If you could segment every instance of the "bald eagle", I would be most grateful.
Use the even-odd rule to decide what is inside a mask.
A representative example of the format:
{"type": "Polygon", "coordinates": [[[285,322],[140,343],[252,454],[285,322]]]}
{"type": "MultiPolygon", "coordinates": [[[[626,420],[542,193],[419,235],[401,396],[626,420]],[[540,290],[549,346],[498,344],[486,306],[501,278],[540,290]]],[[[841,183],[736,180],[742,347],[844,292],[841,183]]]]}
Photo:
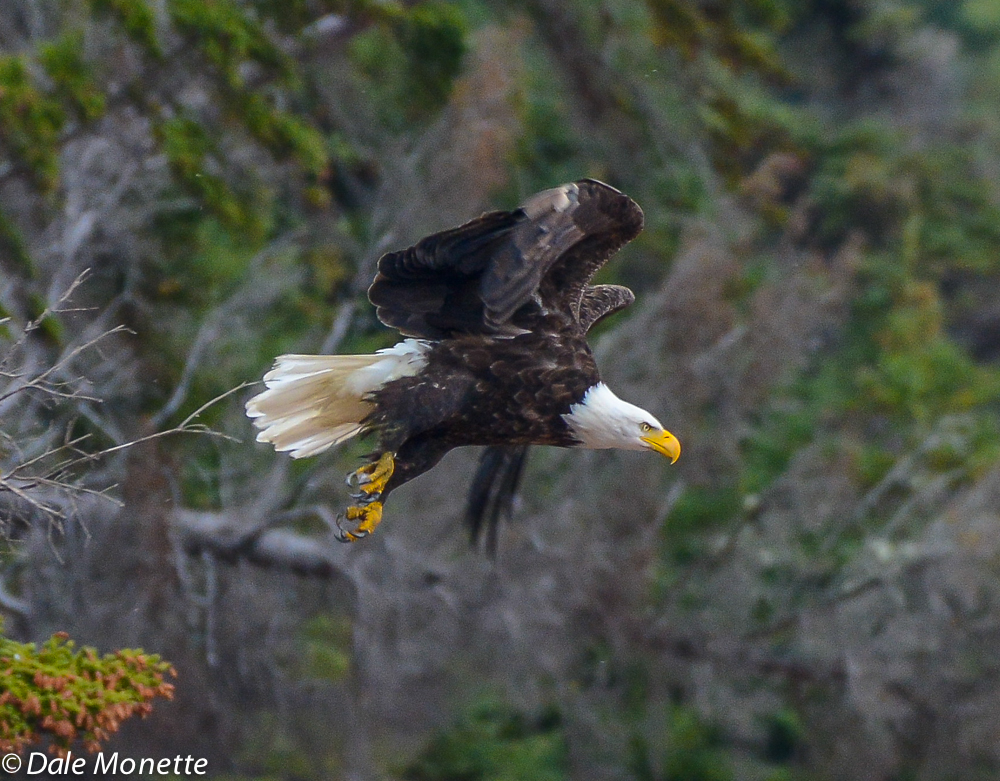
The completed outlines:
{"type": "Polygon", "coordinates": [[[587,179],[538,193],[512,211],[491,211],[461,226],[426,237],[410,248],[383,255],[368,295],[382,323],[399,331],[405,339],[372,355],[282,355],[263,379],[267,389],[247,402],[246,412],[260,430],[257,439],[299,458],[315,455],[357,435],[372,434],[378,441],[369,463],[347,476],[355,501],[339,519],[342,540],[352,542],[370,534],[381,521],[384,502],[391,491],[435,466],[450,449],[466,445],[485,446],[467,506],[474,539],[486,518],[492,527],[509,507],[529,445],[655,451],[675,462],[681,453],[678,440],[650,413],[617,397],[602,380],[585,337],[594,323],[634,302],[633,292],[619,285],[590,285],[591,279],[610,257],[642,230],[643,212],[633,200],[604,183],[587,179]]]}

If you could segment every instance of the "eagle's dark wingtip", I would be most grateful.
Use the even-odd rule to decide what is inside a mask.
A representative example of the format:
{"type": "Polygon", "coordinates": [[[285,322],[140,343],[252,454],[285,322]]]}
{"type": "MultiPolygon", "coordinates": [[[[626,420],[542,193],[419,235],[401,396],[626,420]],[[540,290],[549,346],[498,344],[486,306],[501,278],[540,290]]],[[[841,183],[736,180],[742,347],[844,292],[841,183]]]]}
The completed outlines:
{"type": "Polygon", "coordinates": [[[644,214],[642,209],[633,199],[616,188],[604,182],[590,178],[584,178],[575,183],[578,189],[581,205],[589,200],[594,201],[600,211],[611,218],[621,235],[621,244],[626,243],[634,238],[642,231],[644,224],[644,214]]]}

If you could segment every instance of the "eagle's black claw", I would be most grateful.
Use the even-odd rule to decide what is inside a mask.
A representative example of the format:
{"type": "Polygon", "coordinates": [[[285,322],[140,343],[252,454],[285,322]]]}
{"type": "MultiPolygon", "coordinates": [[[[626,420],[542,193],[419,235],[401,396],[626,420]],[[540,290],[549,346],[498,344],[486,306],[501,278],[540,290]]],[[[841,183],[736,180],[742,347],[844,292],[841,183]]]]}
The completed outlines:
{"type": "Polygon", "coordinates": [[[345,543],[351,543],[368,536],[368,532],[357,529],[352,531],[345,528],[343,523],[346,519],[343,513],[339,513],[335,520],[338,531],[334,532],[334,537],[338,542],[345,543]]]}
{"type": "Polygon", "coordinates": [[[352,489],[359,489],[363,485],[371,482],[371,477],[366,473],[358,470],[348,474],[345,479],[345,482],[348,487],[352,489]]]}

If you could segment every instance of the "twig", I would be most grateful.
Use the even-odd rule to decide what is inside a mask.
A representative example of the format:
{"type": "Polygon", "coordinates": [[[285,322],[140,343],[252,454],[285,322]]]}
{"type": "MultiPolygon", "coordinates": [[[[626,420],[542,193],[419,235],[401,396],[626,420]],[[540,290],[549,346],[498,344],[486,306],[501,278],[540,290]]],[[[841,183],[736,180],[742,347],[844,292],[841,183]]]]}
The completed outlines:
{"type": "Polygon", "coordinates": [[[187,433],[198,433],[235,442],[242,441],[237,437],[213,430],[202,424],[192,424],[192,421],[213,405],[229,396],[255,384],[254,382],[245,382],[215,397],[201,406],[189,415],[177,426],[170,429],[150,434],[91,454],[87,454],[69,463],[67,467],[81,463],[96,460],[104,456],[127,449],[139,444],[174,434],[187,433]]]}
{"type": "Polygon", "coordinates": [[[153,417],[152,422],[155,428],[162,425],[177,411],[187,398],[194,375],[208,348],[217,337],[222,324],[227,321],[230,312],[242,309],[251,293],[256,291],[254,283],[260,276],[258,272],[265,261],[283,249],[293,244],[301,237],[301,231],[293,231],[272,242],[257,253],[248,264],[245,277],[251,280],[251,284],[245,285],[219,306],[203,321],[188,353],[180,378],[171,396],[161,409],[153,417]]]}
{"type": "MultiPolygon", "coordinates": [[[[32,389],[38,389],[50,395],[65,398],[74,398],[79,397],[89,400],[98,400],[75,391],[71,392],[63,392],[58,387],[47,382],[47,378],[67,365],[81,353],[95,345],[107,337],[117,333],[130,332],[127,327],[120,325],[106,331],[79,345],[63,356],[55,363],[47,369],[29,380],[8,390],[0,395],[0,403],[19,393],[32,389]]],[[[27,333],[32,329],[26,328],[25,333],[27,333]]]]}

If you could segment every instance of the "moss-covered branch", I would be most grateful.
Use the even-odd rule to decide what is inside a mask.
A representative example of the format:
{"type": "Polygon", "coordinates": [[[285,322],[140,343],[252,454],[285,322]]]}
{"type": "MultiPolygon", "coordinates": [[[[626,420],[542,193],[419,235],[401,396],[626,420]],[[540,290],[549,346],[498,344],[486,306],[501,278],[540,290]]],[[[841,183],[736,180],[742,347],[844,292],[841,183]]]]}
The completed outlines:
{"type": "Polygon", "coordinates": [[[0,752],[16,752],[47,738],[56,752],[62,755],[79,739],[89,751],[95,752],[130,717],[147,715],[152,709],[151,701],[157,697],[172,698],[174,686],[163,679],[177,675],[170,664],[140,650],[124,649],[102,657],[91,647],[77,648],[65,633],[59,632],[39,647],[32,643],[24,644],[0,636],[0,752]]]}

